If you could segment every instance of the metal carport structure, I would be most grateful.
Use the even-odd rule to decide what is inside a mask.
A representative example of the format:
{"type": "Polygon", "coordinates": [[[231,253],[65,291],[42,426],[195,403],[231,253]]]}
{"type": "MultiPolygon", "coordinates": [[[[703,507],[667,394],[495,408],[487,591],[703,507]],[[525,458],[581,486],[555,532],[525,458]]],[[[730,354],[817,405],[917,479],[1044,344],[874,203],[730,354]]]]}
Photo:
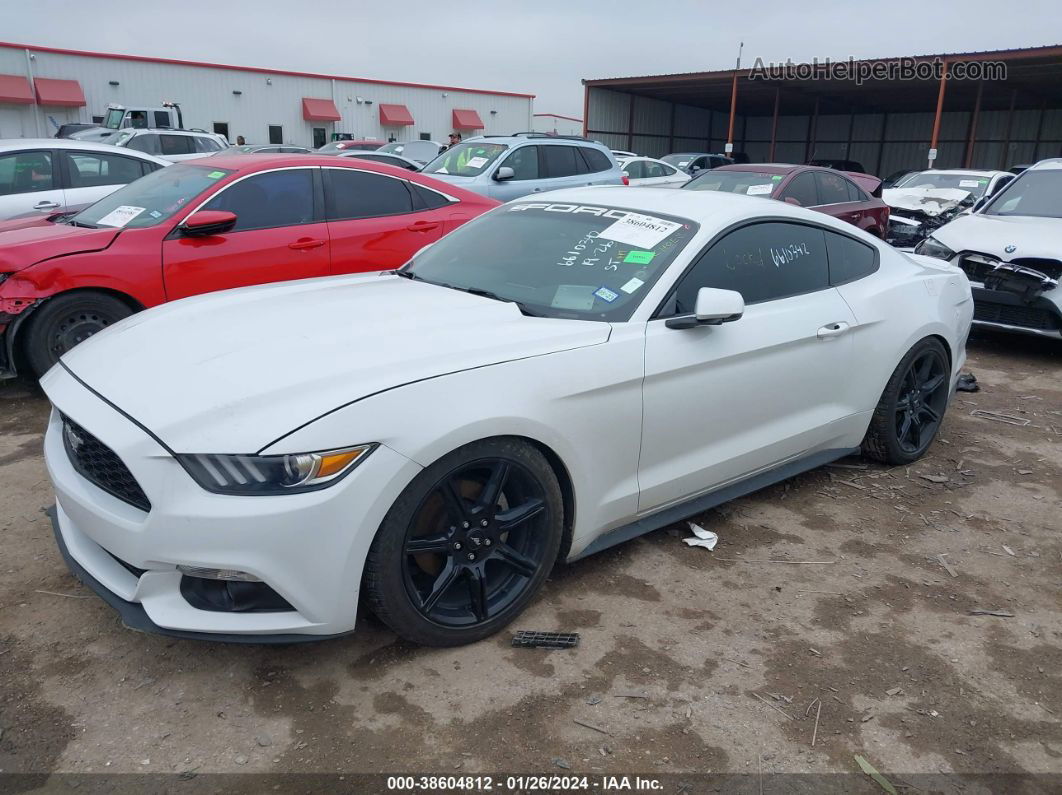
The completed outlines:
{"type": "Polygon", "coordinates": [[[860,161],[868,171],[884,176],[896,170],[926,167],[931,149],[937,149],[935,168],[1004,168],[1062,154],[1062,45],[1033,48],[840,62],[843,68],[827,64],[789,64],[791,74],[777,74],[758,67],[710,72],[584,80],[584,133],[615,148],[656,156],[677,151],[723,152],[729,139],[735,152],[746,152],[752,162],[803,162],[820,157],[860,161]],[[884,77],[861,78],[859,73],[875,70],[884,77]],[[899,72],[905,67],[916,75],[905,80],[899,72]]]}

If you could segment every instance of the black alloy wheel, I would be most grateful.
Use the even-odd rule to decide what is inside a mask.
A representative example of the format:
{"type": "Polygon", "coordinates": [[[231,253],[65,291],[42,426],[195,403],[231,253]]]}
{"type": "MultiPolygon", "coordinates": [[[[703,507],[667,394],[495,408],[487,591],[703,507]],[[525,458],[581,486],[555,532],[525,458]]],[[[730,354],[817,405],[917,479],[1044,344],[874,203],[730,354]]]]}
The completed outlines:
{"type": "Polygon", "coordinates": [[[948,400],[947,375],[947,363],[937,350],[931,348],[924,351],[912,361],[904,375],[900,389],[900,396],[895,405],[895,434],[901,449],[912,455],[920,455],[935,435],[941,423],[948,400]]]}
{"type": "Polygon", "coordinates": [[[475,641],[500,629],[521,612],[541,586],[557,558],[563,529],[563,501],[555,473],[540,451],[522,440],[498,437],[463,446],[423,471],[405,490],[390,511],[372,545],[366,567],[365,591],[373,611],[402,636],[426,645],[447,646],[475,641]]]}
{"type": "Polygon", "coordinates": [[[874,412],[862,445],[862,451],[867,456],[891,465],[906,465],[922,457],[939,431],[950,397],[950,360],[942,343],[937,338],[925,338],[910,349],[897,366],[889,380],[874,412]]]}

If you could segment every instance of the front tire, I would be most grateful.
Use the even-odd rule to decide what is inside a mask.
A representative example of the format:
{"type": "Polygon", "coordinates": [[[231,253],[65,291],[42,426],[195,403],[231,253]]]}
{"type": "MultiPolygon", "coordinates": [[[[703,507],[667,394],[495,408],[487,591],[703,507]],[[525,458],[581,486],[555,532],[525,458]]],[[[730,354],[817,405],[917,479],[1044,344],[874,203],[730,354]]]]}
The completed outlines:
{"type": "Polygon", "coordinates": [[[132,314],[133,310],[121,300],[109,295],[93,292],[73,292],[56,296],[50,299],[29,318],[26,332],[25,353],[30,367],[39,379],[57,362],[62,355],[94,334],[132,314]]]}
{"type": "Polygon", "coordinates": [[[898,364],[888,383],[876,408],[866,435],[862,443],[862,452],[866,456],[891,465],[906,465],[922,457],[937,434],[947,406],[950,389],[950,369],[946,350],[939,340],[927,337],[915,345],[898,364]]]}
{"type": "Polygon", "coordinates": [[[497,438],[470,443],[443,457],[420,473],[399,497],[386,516],[369,551],[364,582],[366,596],[373,612],[399,635],[418,644],[430,646],[456,646],[480,640],[502,629],[522,612],[541,587],[557,558],[563,533],[564,510],[559,482],[543,454],[530,444],[514,438],[497,438]]]}

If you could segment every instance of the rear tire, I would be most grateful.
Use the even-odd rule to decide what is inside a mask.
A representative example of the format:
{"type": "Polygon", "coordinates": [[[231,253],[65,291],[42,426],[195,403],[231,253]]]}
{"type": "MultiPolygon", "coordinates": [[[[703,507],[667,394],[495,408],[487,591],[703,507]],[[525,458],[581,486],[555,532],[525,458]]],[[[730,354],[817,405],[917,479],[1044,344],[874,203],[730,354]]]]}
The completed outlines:
{"type": "Polygon", "coordinates": [[[512,437],[478,441],[459,448],[423,470],[401,494],[385,518],[371,546],[366,563],[364,589],[368,604],[376,615],[402,637],[422,645],[444,647],[470,643],[496,633],[518,616],[541,588],[558,555],[563,531],[563,501],[556,475],[541,452],[527,442],[512,437]]]}
{"type": "Polygon", "coordinates": [[[877,405],[861,448],[864,455],[890,465],[906,465],[922,457],[937,434],[947,406],[951,383],[949,362],[946,348],[936,338],[926,338],[915,345],[903,358],[895,369],[877,405]]]}
{"type": "Polygon", "coordinates": [[[26,327],[24,349],[29,366],[39,379],[53,366],[62,355],[89,337],[132,314],[133,310],[119,298],[96,292],[85,291],[60,294],[50,299],[30,316],[26,327]]]}

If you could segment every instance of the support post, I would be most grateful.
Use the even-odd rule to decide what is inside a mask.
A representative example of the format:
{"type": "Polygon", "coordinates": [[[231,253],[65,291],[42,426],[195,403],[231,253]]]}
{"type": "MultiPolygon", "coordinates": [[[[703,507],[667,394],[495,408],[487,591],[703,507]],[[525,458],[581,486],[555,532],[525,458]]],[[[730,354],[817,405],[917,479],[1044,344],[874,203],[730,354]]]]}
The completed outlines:
{"type": "Polygon", "coordinates": [[[936,108],[931,140],[928,156],[928,168],[932,169],[937,156],[937,147],[948,74],[949,63],[946,59],[943,63],[943,69],[940,81],[936,108]]]}
{"type": "Polygon", "coordinates": [[[964,162],[964,168],[968,169],[972,167],[973,155],[982,97],[984,83],[981,80],[978,85],[974,108],[971,115],[967,136],[967,144],[964,162]]]}
{"type": "Polygon", "coordinates": [[[780,89],[776,87],[771,133],[771,137],[768,158],[768,162],[774,162],[776,143],[776,137],[780,103],[780,89]]]}
{"type": "Polygon", "coordinates": [[[733,150],[733,139],[736,107],[738,74],[736,70],[733,76],[730,108],[729,125],[727,143],[725,149],[725,154],[731,157],[733,150]]]}
{"type": "Polygon", "coordinates": [[[1012,90],[1008,112],[1005,137],[1000,154],[998,168],[1001,170],[1007,170],[1006,162],[1009,154],[1009,148],[1012,130],[1013,115],[1016,102],[1016,90],[1012,90]]]}
{"type": "Polygon", "coordinates": [[[817,119],[819,110],[820,98],[816,96],[812,115],[809,120],[807,138],[805,149],[804,163],[811,161],[814,151],[815,139],[817,132],[817,119]]]}

